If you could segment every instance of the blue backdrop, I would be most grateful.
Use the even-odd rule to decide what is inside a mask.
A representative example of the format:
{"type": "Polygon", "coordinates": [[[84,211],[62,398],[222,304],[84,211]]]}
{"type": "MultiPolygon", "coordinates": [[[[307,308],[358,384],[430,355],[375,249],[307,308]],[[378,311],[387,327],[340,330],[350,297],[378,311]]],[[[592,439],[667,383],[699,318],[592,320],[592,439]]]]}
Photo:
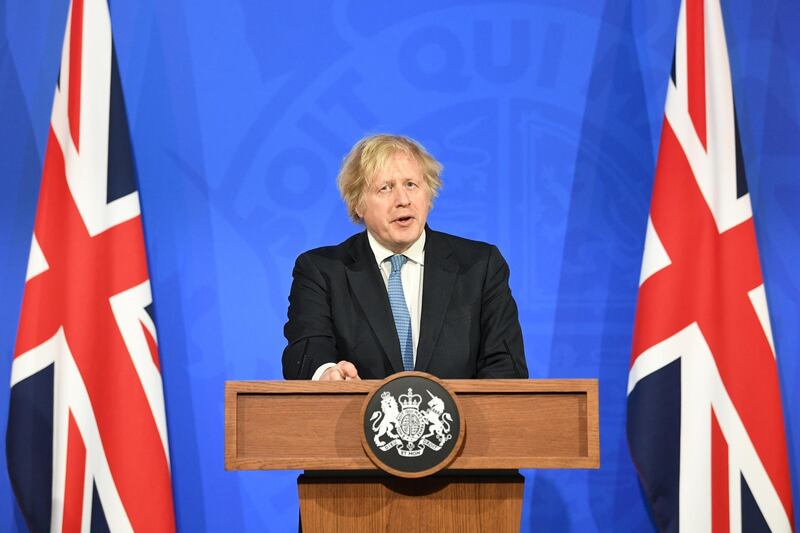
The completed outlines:
{"type": "MultiPolygon", "coordinates": [[[[511,266],[511,285],[519,305],[529,367],[534,377],[595,377],[600,379],[602,468],[597,471],[527,471],[523,530],[638,531],[653,529],[629,456],[624,431],[626,381],[640,263],[679,2],[659,0],[405,1],[265,2],[257,0],[111,0],[112,20],[139,179],[163,369],[178,524],[182,531],[291,531],[297,521],[296,472],[225,472],[223,466],[223,382],[235,379],[279,379],[282,332],[294,258],[304,249],[339,242],[358,229],[350,224],[333,182],[342,156],[357,139],[370,132],[400,132],[419,139],[444,163],[444,189],[428,221],[436,229],[498,244],[511,266]]],[[[794,482],[795,509],[799,509],[800,413],[800,54],[800,4],[791,0],[723,0],[736,102],[781,375],[794,482]]],[[[68,0],[1,0],[0,5],[0,349],[0,384],[8,381],[68,0]]],[[[4,454],[0,459],[0,530],[24,530],[8,483],[4,454]]],[[[8,394],[0,394],[0,426],[6,426],[8,394]]]]}

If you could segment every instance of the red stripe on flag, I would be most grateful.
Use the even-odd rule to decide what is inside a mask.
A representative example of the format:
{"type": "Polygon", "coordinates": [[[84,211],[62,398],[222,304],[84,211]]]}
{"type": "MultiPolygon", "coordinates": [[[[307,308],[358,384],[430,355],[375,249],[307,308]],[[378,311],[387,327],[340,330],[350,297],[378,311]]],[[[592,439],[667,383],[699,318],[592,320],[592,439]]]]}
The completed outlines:
{"type": "Polygon", "coordinates": [[[712,485],[711,489],[712,503],[712,533],[725,533],[729,532],[730,515],[729,484],[728,446],[720,427],[715,413],[712,408],[711,415],[711,475],[712,485]]]}
{"type": "MultiPolygon", "coordinates": [[[[51,298],[49,291],[54,288],[48,276],[49,269],[29,279],[25,285],[14,353],[15,358],[25,353],[53,336],[62,324],[60,311],[48,304],[51,298]]],[[[43,176],[38,199],[37,212],[34,229],[34,235],[57,231],[57,227],[61,209],[57,202],[50,198],[52,189],[49,185],[53,178],[47,176],[57,176],[64,173],[64,164],[63,155],[51,126],[46,147],[43,170],[43,176]]]]}
{"type": "Polygon", "coordinates": [[[145,325],[140,321],[140,325],[143,331],[153,363],[160,372],[160,366],[157,343],[145,325]]]}
{"type": "Polygon", "coordinates": [[[68,102],[68,116],[71,134],[76,150],[79,150],[80,130],[81,92],[82,58],[83,8],[83,0],[73,0],[70,29],[70,38],[68,102]]]}
{"type": "Polygon", "coordinates": [[[706,94],[704,22],[704,0],[686,0],[686,38],[688,102],[688,111],[698,136],[704,148],[706,148],[706,94]]]}
{"type": "MultiPolygon", "coordinates": [[[[640,287],[633,341],[633,361],[647,349],[663,341],[699,319],[705,318],[704,326],[710,326],[717,322],[717,313],[725,308],[724,316],[728,316],[726,304],[732,298],[741,303],[742,294],[762,284],[751,219],[720,235],[709,209],[700,191],[684,153],[669,123],[666,119],[662,128],[662,135],[651,205],[651,218],[654,227],[670,258],[671,264],[648,278],[640,287]]],[[[738,325],[732,324],[731,334],[744,333],[738,325]]],[[[762,339],[767,340],[759,323],[757,329],[762,339]]],[[[771,354],[765,364],[775,366],[771,354]]],[[[746,305],[753,311],[748,299],[746,305]]]]}
{"type": "Polygon", "coordinates": [[[67,458],[62,528],[62,533],[80,532],[82,524],[83,502],[86,458],[86,450],[83,440],[71,411],[69,415],[67,442],[67,458]]]}

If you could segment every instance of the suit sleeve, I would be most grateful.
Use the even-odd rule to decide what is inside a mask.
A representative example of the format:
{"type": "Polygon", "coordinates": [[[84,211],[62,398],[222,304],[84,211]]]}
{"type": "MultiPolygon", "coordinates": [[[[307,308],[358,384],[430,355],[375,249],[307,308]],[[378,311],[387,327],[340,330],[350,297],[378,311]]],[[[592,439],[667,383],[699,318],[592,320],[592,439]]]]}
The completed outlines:
{"type": "Polygon", "coordinates": [[[310,379],[319,366],[326,363],[336,363],[339,359],[336,348],[336,343],[330,303],[330,283],[322,274],[311,256],[306,253],[297,258],[293,272],[293,280],[289,297],[288,320],[284,328],[284,334],[288,343],[282,357],[284,379],[310,379]]]}
{"type": "Polygon", "coordinates": [[[497,248],[492,246],[490,252],[481,303],[481,344],[477,364],[477,378],[528,378],[528,371],[524,351],[523,338],[518,316],[518,310],[509,286],[509,267],[497,248]]]}

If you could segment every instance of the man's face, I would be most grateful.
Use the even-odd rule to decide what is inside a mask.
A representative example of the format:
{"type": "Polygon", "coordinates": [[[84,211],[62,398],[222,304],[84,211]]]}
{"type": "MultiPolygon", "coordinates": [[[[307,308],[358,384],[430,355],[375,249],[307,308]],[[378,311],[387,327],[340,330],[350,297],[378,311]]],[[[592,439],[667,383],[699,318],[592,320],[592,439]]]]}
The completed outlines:
{"type": "Polygon", "coordinates": [[[424,229],[431,204],[431,192],[424,179],[418,163],[412,158],[402,153],[396,153],[390,157],[384,169],[376,173],[363,196],[363,204],[355,211],[363,220],[370,233],[386,248],[396,253],[402,253],[419,237],[424,229]]]}

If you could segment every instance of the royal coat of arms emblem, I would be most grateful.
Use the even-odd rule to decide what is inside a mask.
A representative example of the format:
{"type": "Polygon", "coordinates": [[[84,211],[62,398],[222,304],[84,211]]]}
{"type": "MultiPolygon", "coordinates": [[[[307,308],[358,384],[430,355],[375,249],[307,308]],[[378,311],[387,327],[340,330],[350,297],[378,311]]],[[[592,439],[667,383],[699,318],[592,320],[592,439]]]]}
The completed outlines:
{"type": "Polygon", "coordinates": [[[399,395],[397,399],[387,390],[381,394],[380,409],[373,412],[370,418],[374,444],[383,452],[394,449],[402,457],[417,457],[422,455],[427,448],[438,452],[448,440],[452,439],[451,426],[453,419],[450,413],[445,412],[445,403],[441,398],[426,390],[430,398],[426,408],[420,409],[423,399],[421,395],[416,394],[410,386],[406,393],[399,395]]]}

